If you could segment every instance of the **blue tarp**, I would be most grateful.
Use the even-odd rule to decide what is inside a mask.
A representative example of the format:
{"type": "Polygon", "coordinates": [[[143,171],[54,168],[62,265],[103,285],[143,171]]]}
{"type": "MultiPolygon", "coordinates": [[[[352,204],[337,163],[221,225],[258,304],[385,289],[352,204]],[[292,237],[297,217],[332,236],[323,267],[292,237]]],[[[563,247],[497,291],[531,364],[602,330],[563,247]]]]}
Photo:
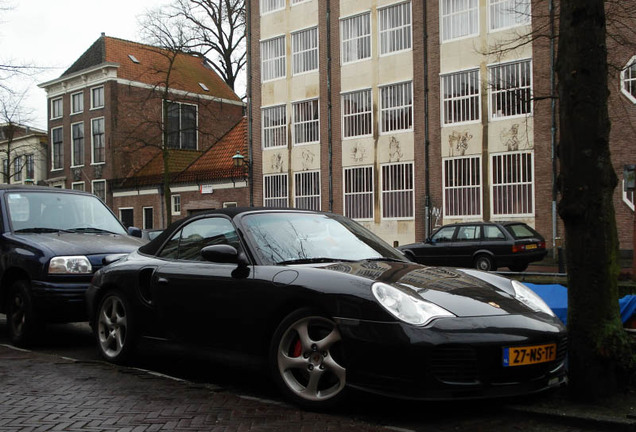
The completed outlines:
{"type": "MultiPolygon", "coordinates": [[[[562,321],[565,325],[567,318],[567,288],[561,285],[557,284],[542,285],[529,283],[523,283],[539,295],[562,321]]],[[[623,324],[634,315],[636,311],[636,295],[627,295],[619,300],[621,319],[623,324]]]]}

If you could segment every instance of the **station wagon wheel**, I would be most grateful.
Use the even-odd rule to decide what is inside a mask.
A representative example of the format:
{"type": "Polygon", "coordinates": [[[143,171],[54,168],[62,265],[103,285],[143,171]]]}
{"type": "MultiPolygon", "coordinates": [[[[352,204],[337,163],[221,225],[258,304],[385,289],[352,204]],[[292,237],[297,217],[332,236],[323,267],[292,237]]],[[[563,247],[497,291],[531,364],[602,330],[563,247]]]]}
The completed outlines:
{"type": "Polygon", "coordinates": [[[7,310],[7,324],[10,341],[15,345],[20,346],[27,346],[33,342],[42,329],[42,325],[35,312],[29,282],[25,280],[18,280],[11,286],[7,310]]]}
{"type": "Polygon", "coordinates": [[[99,353],[102,357],[111,362],[120,364],[126,362],[130,357],[134,349],[136,338],[132,309],[128,300],[124,295],[117,291],[111,291],[104,296],[99,304],[93,327],[97,341],[99,353]]]}
{"type": "Polygon", "coordinates": [[[311,409],[322,409],[330,407],[337,403],[344,397],[346,380],[346,371],[339,356],[339,346],[342,339],[335,322],[307,309],[301,309],[286,317],[276,331],[272,340],[270,356],[270,365],[274,379],[287,398],[298,405],[311,409]]]}
{"type": "Polygon", "coordinates": [[[474,261],[474,267],[479,270],[484,271],[492,271],[496,270],[496,266],[495,266],[493,258],[488,255],[484,254],[478,254],[474,261]]]}

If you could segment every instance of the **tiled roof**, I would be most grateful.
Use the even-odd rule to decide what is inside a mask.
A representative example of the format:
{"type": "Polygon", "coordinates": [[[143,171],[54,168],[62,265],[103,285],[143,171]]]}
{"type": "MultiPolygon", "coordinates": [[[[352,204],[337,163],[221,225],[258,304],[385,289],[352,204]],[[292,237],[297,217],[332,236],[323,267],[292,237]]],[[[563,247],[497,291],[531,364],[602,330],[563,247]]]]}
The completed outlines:
{"type": "MultiPolygon", "coordinates": [[[[157,151],[156,155],[146,164],[135,173],[122,181],[122,183],[116,186],[124,188],[157,185],[163,183],[163,159],[161,151],[157,151]]],[[[202,151],[190,150],[182,150],[172,149],[168,150],[169,156],[169,171],[172,177],[180,173],[202,154],[202,151]]]]}
{"type": "MultiPolygon", "coordinates": [[[[119,64],[118,73],[119,78],[151,85],[163,85],[172,53],[167,50],[149,45],[124,40],[103,35],[68,69],[63,73],[62,77],[105,63],[114,63],[119,64]]],[[[175,89],[193,93],[208,95],[228,100],[240,101],[240,99],[212,68],[201,55],[180,53],[176,58],[171,73],[169,87],[175,89]],[[199,84],[203,84],[207,91],[199,84]]]]}

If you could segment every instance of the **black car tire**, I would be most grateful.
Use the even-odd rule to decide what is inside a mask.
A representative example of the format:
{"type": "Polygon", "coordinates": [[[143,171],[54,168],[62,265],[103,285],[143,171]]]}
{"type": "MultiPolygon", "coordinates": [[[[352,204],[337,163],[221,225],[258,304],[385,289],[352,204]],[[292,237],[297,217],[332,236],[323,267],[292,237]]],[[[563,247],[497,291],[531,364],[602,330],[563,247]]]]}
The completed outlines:
{"type": "Polygon", "coordinates": [[[30,283],[25,280],[17,280],[10,288],[7,312],[7,324],[10,341],[15,345],[24,347],[32,344],[41,332],[43,326],[36,314],[30,289],[30,283]]]}
{"type": "Polygon", "coordinates": [[[525,271],[528,267],[529,264],[527,263],[523,263],[519,264],[514,264],[509,266],[509,269],[514,272],[521,272],[525,271]]]}
{"type": "Polygon", "coordinates": [[[478,254],[474,260],[474,267],[479,270],[484,271],[493,271],[497,269],[495,264],[493,258],[488,255],[484,254],[478,254]]]}
{"type": "Polygon", "coordinates": [[[288,400],[302,407],[312,410],[329,409],[343,401],[346,391],[346,370],[340,358],[338,349],[341,342],[341,335],[334,321],[308,309],[299,309],[286,317],[280,324],[275,332],[271,342],[269,364],[274,381],[288,400]]]}
{"type": "Polygon", "coordinates": [[[94,334],[96,338],[99,354],[105,359],[110,362],[118,364],[124,364],[130,359],[135,349],[137,337],[133,312],[130,302],[126,296],[119,291],[115,290],[107,293],[100,300],[94,320],[92,324],[94,334]]]}

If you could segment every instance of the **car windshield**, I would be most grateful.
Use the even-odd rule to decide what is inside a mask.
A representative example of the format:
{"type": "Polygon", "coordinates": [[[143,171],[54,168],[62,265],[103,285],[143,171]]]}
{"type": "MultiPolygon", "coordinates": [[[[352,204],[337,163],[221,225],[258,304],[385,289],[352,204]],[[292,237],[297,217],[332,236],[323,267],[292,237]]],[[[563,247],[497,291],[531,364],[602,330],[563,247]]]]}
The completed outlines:
{"type": "Polygon", "coordinates": [[[79,194],[52,192],[15,192],[7,194],[7,206],[13,232],[29,233],[38,233],[64,231],[90,233],[107,233],[126,234],[126,231],[117,219],[101,200],[95,196],[79,194]]]}
{"type": "Polygon", "coordinates": [[[247,215],[242,221],[248,241],[254,246],[255,252],[264,264],[294,264],[372,259],[384,259],[406,261],[403,255],[357,223],[338,216],[318,213],[309,213],[274,212],[247,215]]]}

